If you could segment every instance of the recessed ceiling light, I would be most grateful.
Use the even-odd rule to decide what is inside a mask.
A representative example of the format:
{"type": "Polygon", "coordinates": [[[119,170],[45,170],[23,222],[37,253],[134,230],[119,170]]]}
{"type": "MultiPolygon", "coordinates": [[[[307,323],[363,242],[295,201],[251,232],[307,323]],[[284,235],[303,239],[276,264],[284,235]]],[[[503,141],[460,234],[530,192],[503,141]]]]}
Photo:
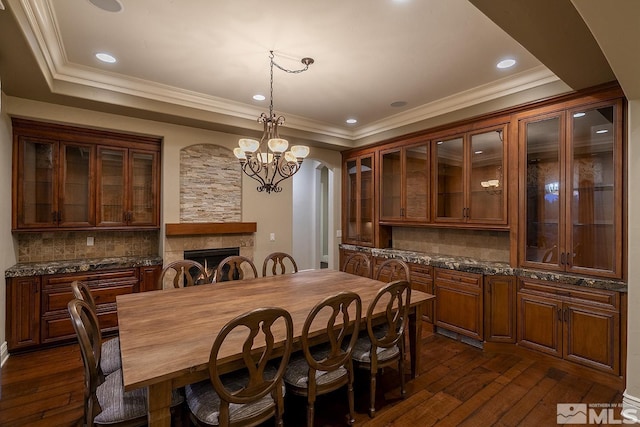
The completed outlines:
{"type": "Polygon", "coordinates": [[[576,112],[578,113],[574,113],[573,116],[575,118],[579,118],[584,116],[587,114],[584,112],[576,112]]]}
{"type": "Polygon", "coordinates": [[[596,131],[597,134],[601,134],[608,133],[608,130],[606,129],[601,129],[596,131]]]}
{"type": "Polygon", "coordinates": [[[407,102],[405,101],[396,101],[392,103],[389,105],[392,107],[403,107],[407,105],[407,102]]]}
{"type": "Polygon", "coordinates": [[[101,52],[96,54],[96,58],[103,62],[108,63],[114,63],[116,62],[116,58],[111,55],[110,54],[101,52]]]}
{"type": "Polygon", "coordinates": [[[515,65],[516,63],[517,62],[513,59],[509,58],[510,59],[504,59],[497,63],[497,68],[502,69],[509,68],[515,65]]]}
{"type": "Polygon", "coordinates": [[[473,153],[477,154],[481,154],[484,152],[482,150],[478,150],[473,153]]]}
{"type": "Polygon", "coordinates": [[[352,118],[349,119],[348,120],[347,118],[346,123],[350,124],[354,124],[357,123],[357,120],[352,118]]]}
{"type": "Polygon", "coordinates": [[[264,95],[258,94],[257,94],[253,96],[253,99],[258,101],[262,101],[266,99],[264,95]]]}
{"type": "Polygon", "coordinates": [[[123,7],[119,0],[89,0],[90,3],[104,11],[111,12],[118,12],[122,11],[123,7]]]}

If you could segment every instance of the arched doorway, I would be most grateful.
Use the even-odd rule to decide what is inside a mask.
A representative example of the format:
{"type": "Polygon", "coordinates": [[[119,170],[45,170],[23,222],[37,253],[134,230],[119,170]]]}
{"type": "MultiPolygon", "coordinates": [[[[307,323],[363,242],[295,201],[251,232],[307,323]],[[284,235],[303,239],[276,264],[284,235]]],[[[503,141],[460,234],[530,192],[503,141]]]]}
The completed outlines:
{"type": "Polygon", "coordinates": [[[332,249],[335,245],[335,238],[331,232],[334,228],[335,219],[332,214],[334,210],[333,202],[334,172],[322,162],[314,159],[307,159],[293,178],[293,254],[300,269],[315,268],[336,268],[333,264],[333,253],[332,249]]]}

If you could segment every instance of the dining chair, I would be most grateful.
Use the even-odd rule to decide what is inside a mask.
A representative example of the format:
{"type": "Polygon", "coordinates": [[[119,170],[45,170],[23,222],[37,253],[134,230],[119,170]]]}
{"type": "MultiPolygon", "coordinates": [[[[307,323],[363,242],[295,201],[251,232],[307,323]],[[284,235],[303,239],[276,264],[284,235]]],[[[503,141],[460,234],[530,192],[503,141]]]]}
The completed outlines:
{"type": "Polygon", "coordinates": [[[371,266],[370,261],[368,256],[362,253],[358,252],[354,252],[348,256],[343,264],[342,271],[352,274],[370,278],[371,276],[371,266]]]}
{"type": "Polygon", "coordinates": [[[185,386],[186,400],[191,413],[191,419],[195,424],[203,426],[256,426],[275,416],[275,425],[283,426],[284,394],[283,376],[291,353],[293,337],[293,324],[291,316],[285,309],[273,307],[255,309],[239,316],[227,323],[216,336],[211,350],[208,367],[210,379],[205,381],[185,386]],[[219,367],[219,353],[226,341],[242,349],[241,369],[222,375],[219,367]],[[282,346],[276,345],[275,338],[276,333],[283,338],[282,346]],[[240,331],[244,340],[237,337],[240,331]]]}
{"type": "MultiPolygon", "coordinates": [[[[120,342],[118,336],[117,336],[101,342],[101,354],[100,367],[104,375],[107,375],[121,369],[120,342]]],[[[88,285],[82,281],[72,281],[71,286],[72,292],[75,298],[85,301],[98,318],[97,306],[93,295],[88,285]]]]}
{"type": "Polygon", "coordinates": [[[312,427],[314,422],[314,409],[316,397],[347,385],[349,411],[347,424],[352,425],[355,421],[353,382],[354,376],[352,358],[352,351],[356,342],[360,325],[362,304],[359,296],[352,292],[342,292],[329,297],[316,304],[307,317],[302,330],[301,338],[302,352],[293,356],[285,373],[284,380],[288,391],[295,395],[307,397],[307,426],[312,427]],[[309,333],[317,317],[319,322],[326,321],[326,326],[321,323],[328,342],[312,347],[312,338],[309,333]]]}
{"type": "Polygon", "coordinates": [[[410,269],[405,261],[394,259],[385,259],[378,267],[373,277],[374,279],[383,281],[387,283],[392,281],[403,280],[410,282],[410,269]]]}
{"type": "MultiPolygon", "coordinates": [[[[100,332],[97,315],[86,301],[75,298],[68,303],[68,309],[74,329],[76,333],[82,357],[85,374],[84,407],[84,423],[85,427],[102,426],[142,426],[147,425],[147,387],[125,392],[123,385],[122,370],[118,370],[105,377],[100,368],[101,359],[100,332]]],[[[172,411],[179,407],[184,400],[175,390],[172,396],[172,411]]]]}
{"type": "Polygon", "coordinates": [[[291,267],[294,273],[298,272],[298,268],[296,263],[293,257],[287,253],[281,252],[275,252],[268,255],[265,259],[263,263],[262,274],[263,278],[267,276],[267,271],[269,262],[272,262],[271,275],[285,274],[287,269],[287,265],[291,267]]]}
{"type": "Polygon", "coordinates": [[[375,414],[375,400],[376,378],[378,370],[397,363],[400,380],[402,398],[406,396],[404,373],[404,336],[407,325],[411,292],[409,281],[399,280],[387,284],[379,290],[367,311],[366,324],[366,334],[362,334],[358,339],[353,350],[353,357],[356,367],[366,369],[370,372],[370,399],[369,416],[373,418],[375,414]],[[378,318],[374,319],[373,314],[379,304],[386,307],[383,317],[384,323],[380,324],[378,318]]]}
{"type": "Polygon", "coordinates": [[[239,255],[227,257],[220,262],[216,270],[216,282],[220,282],[238,280],[243,280],[246,275],[253,273],[253,277],[246,277],[247,278],[257,278],[258,276],[257,270],[253,262],[249,258],[239,255]]]}
{"type": "Polygon", "coordinates": [[[163,289],[164,287],[165,277],[172,277],[172,281],[174,288],[186,287],[211,282],[203,265],[196,261],[190,260],[177,260],[166,265],[163,269],[158,281],[158,289],[163,289]]]}

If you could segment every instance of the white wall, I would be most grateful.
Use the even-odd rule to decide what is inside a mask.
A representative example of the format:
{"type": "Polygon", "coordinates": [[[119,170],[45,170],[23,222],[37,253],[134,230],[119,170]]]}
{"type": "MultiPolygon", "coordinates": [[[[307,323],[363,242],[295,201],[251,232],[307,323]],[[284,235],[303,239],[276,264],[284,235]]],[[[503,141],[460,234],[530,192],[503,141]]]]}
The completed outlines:
{"type": "Polygon", "coordinates": [[[316,168],[319,162],[307,157],[303,163],[301,169],[294,175],[293,182],[293,250],[294,258],[299,269],[306,269],[317,268],[314,257],[315,253],[314,249],[316,245],[315,225],[316,199],[315,176],[316,168]]]}
{"type": "MultiPolygon", "coordinates": [[[[11,211],[10,207],[11,193],[12,147],[12,137],[10,120],[5,111],[5,99],[4,95],[0,90],[0,200],[4,200],[4,208],[0,210],[0,270],[3,278],[5,270],[16,263],[15,243],[12,237],[11,230],[11,211]]],[[[0,288],[0,365],[4,363],[8,357],[5,331],[6,327],[6,281],[3,279],[0,288]]]]}
{"type": "Polygon", "coordinates": [[[628,279],[627,364],[627,381],[624,399],[624,404],[632,408],[640,409],[640,263],[636,262],[640,259],[640,223],[635,219],[640,211],[640,194],[637,190],[640,179],[640,100],[633,100],[628,103],[628,163],[628,273],[628,279]]]}

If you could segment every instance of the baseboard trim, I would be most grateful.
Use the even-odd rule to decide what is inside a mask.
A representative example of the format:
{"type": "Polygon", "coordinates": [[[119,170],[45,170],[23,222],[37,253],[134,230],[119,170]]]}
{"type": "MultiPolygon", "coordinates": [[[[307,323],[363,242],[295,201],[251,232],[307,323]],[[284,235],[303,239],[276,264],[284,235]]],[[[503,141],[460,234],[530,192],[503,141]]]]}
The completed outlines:
{"type": "Polygon", "coordinates": [[[8,360],[9,356],[7,343],[5,340],[0,346],[0,367],[4,366],[5,362],[8,360]]]}
{"type": "Polygon", "coordinates": [[[623,394],[623,398],[622,405],[623,403],[622,417],[633,422],[637,422],[640,417],[640,398],[630,395],[626,390],[623,394]]]}

